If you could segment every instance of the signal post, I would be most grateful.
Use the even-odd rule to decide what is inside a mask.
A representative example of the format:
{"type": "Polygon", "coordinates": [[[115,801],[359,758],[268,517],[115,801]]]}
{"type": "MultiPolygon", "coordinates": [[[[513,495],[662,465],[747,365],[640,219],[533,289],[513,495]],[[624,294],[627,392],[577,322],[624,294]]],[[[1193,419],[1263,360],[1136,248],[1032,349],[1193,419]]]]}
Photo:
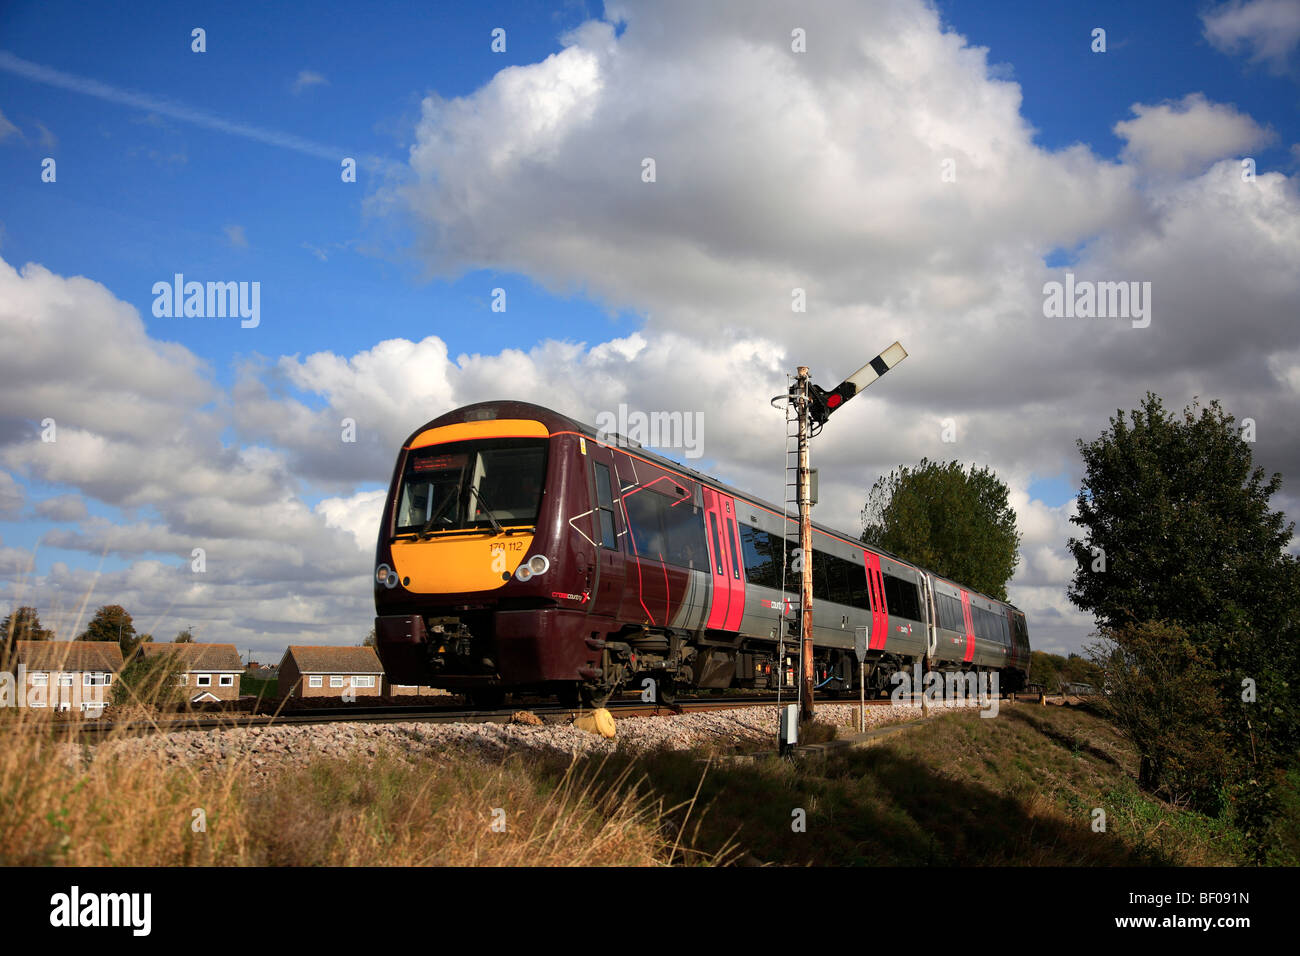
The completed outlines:
{"type": "Polygon", "coordinates": [[[798,500],[801,556],[800,599],[801,669],[800,713],[801,721],[811,721],[814,716],[813,610],[811,500],[809,454],[809,427],[810,380],[808,367],[799,367],[797,371],[796,396],[798,419],[798,500]]]}
{"type": "Polygon", "coordinates": [[[790,393],[790,399],[795,403],[798,421],[798,504],[800,528],[799,536],[802,561],[800,584],[801,679],[800,692],[800,721],[811,721],[814,716],[813,610],[813,594],[811,506],[811,479],[809,445],[812,424],[823,425],[832,413],[908,356],[900,343],[896,342],[831,391],[824,391],[811,382],[808,367],[798,366],[795,384],[790,393]]]}

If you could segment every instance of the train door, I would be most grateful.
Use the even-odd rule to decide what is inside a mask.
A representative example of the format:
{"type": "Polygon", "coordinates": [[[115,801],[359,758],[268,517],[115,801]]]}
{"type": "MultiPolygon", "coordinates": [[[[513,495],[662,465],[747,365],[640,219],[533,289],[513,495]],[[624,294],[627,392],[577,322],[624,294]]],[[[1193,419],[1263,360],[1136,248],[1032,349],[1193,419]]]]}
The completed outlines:
{"type": "Polygon", "coordinates": [[[706,487],[704,491],[706,538],[709,553],[711,590],[706,628],[734,631],[739,629],[744,607],[744,582],[738,530],[736,523],[734,499],[706,487]]]}
{"type": "Polygon", "coordinates": [[[975,636],[973,622],[973,617],[970,604],[969,593],[966,589],[961,589],[961,600],[964,625],[966,633],[966,649],[963,658],[963,662],[973,662],[975,642],[975,636]]]}
{"type": "Polygon", "coordinates": [[[879,555],[863,550],[872,620],[868,647],[873,650],[884,650],[888,639],[889,619],[879,555]]]}
{"type": "Polygon", "coordinates": [[[666,513],[679,540],[691,542],[675,549],[678,564],[670,569],[670,577],[673,582],[673,593],[677,594],[677,581],[684,578],[680,603],[671,622],[672,626],[680,630],[695,631],[704,626],[709,610],[712,571],[707,542],[707,528],[702,485],[681,479],[677,485],[689,489],[687,496],[680,495],[666,513]]]}
{"type": "Polygon", "coordinates": [[[648,499],[637,500],[639,496],[660,495],[653,486],[659,479],[650,477],[651,466],[643,462],[641,467],[645,474],[638,474],[636,463],[629,455],[615,453],[615,480],[621,500],[619,510],[627,532],[623,537],[626,560],[623,599],[618,615],[627,621],[641,621],[649,626],[665,627],[670,624],[669,584],[667,567],[663,559],[662,526],[658,516],[659,504],[648,499]]]}
{"type": "Polygon", "coordinates": [[[609,449],[597,446],[594,442],[588,444],[594,476],[593,525],[595,550],[597,555],[596,584],[592,599],[591,613],[612,618],[618,617],[626,582],[626,564],[623,551],[623,543],[627,537],[626,526],[621,511],[621,500],[612,456],[609,449]]]}
{"type": "Polygon", "coordinates": [[[931,579],[929,573],[921,573],[921,582],[924,611],[926,616],[927,636],[925,655],[933,662],[936,654],[938,638],[937,627],[937,608],[931,584],[931,579]]]}
{"type": "Polygon", "coordinates": [[[745,596],[745,574],[734,498],[720,495],[724,522],[727,554],[729,559],[731,596],[725,629],[731,631],[739,631],[744,612],[745,596]]]}

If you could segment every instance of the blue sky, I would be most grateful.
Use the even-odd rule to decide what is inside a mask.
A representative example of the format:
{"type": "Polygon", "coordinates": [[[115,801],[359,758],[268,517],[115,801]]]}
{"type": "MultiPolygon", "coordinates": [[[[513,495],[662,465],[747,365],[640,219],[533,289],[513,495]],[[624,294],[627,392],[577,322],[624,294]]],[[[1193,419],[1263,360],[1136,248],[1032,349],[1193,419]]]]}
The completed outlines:
{"type": "MultiPolygon", "coordinates": [[[[363,169],[356,184],[341,184],[338,160],[310,157],[140,109],[9,75],[0,83],[59,137],[59,189],[53,197],[30,172],[31,155],[6,150],[1,168],[8,183],[5,251],[16,260],[35,259],[62,273],[94,275],[143,312],[152,334],[180,341],[211,361],[218,376],[230,376],[229,357],[242,351],[238,332],[227,326],[152,318],[152,283],[182,268],[201,281],[214,275],[262,279],[268,320],[255,348],[272,355],[327,348],[351,351],[373,344],[377,333],[405,336],[443,335],[453,353],[528,346],[558,324],[575,339],[606,335],[610,322],[605,310],[580,298],[542,295],[523,277],[512,277],[512,322],[494,321],[488,298],[503,276],[481,269],[452,281],[430,281],[382,229],[368,232],[362,205],[376,175],[363,169]],[[248,246],[233,246],[224,229],[240,224],[248,246]]],[[[138,92],[225,119],[340,148],[337,155],[402,163],[420,98],[429,91],[448,98],[469,94],[505,66],[533,62],[559,49],[558,35],[580,22],[580,9],[548,13],[528,4],[413,9],[414,4],[314,6],[310,17],[288,8],[215,4],[205,10],[165,3],[125,20],[111,7],[94,4],[10,5],[4,23],[5,50],[25,60],[126,91],[138,92]],[[490,52],[490,31],[508,25],[506,53],[490,52]],[[207,53],[192,52],[190,32],[197,25],[207,30],[207,53]],[[304,70],[327,79],[294,93],[294,83],[304,70]]]]}
{"type": "MultiPolygon", "coordinates": [[[[474,136],[534,148],[519,128],[569,94],[566,49],[664,50],[699,65],[730,55],[728,19],[688,13],[690,5],[617,4],[608,40],[592,31],[575,43],[566,33],[611,16],[600,3],[315,4],[308,10],[266,4],[141,4],[125,17],[114,5],[19,2],[0,9],[0,256],[14,269],[33,262],[59,277],[84,276],[139,313],[151,349],[175,342],[199,361],[193,376],[211,388],[191,414],[223,417],[211,450],[265,449],[289,474],[282,489],[312,514],[335,498],[355,503],[387,482],[393,447],[388,431],[366,447],[371,465],[302,466],[312,454],[269,426],[238,416],[241,373],[292,416],[338,417],[343,390],[362,402],[361,358],[384,340],[442,340],[452,367],[429,372],[476,383],[558,382],[580,367],[593,385],[576,390],[579,415],[629,397],[601,379],[599,345],[644,332],[653,352],[661,333],[688,336],[700,322],[686,293],[643,288],[613,212],[623,200],[594,188],[574,206],[576,220],[609,209],[610,231],[591,230],[612,258],[568,256],[575,224],[520,212],[517,230],[456,215],[459,189],[498,219],[514,213],[492,202],[539,170],[539,192],[565,188],[565,175],[541,152],[522,162],[474,170],[474,136]],[[245,331],[236,320],[155,317],[151,287],[180,271],[189,279],[261,283],[261,325],[245,331]],[[440,130],[425,108],[430,98],[461,103],[440,130]],[[358,182],[340,182],[340,159],[359,160],[358,182]],[[547,343],[585,343],[585,349],[558,360],[547,343]],[[42,183],[40,162],[47,155],[57,161],[57,183],[42,183]],[[481,356],[484,372],[454,369],[461,354],[481,356]],[[522,120],[482,132],[495,110],[522,120]],[[496,287],[509,292],[506,314],[489,308],[496,287]],[[411,145],[436,143],[433,159],[412,159],[411,145]],[[506,29],[506,53],[491,51],[491,30],[506,29]],[[205,29],[206,53],[190,50],[194,27],[205,29]],[[317,352],[340,358],[339,367],[310,366],[317,352]],[[719,39],[692,50],[691,34],[719,39]]],[[[1019,117],[1033,129],[1024,176],[1081,144],[1098,191],[1095,217],[1076,196],[1061,214],[1070,227],[1027,226],[1015,271],[1099,266],[1135,222],[1149,222],[1171,186],[1130,154],[1115,124],[1134,119],[1132,104],[1178,103],[1196,93],[1218,110],[1227,144],[1235,118],[1253,123],[1251,156],[1292,195],[1300,137],[1295,48],[1261,52],[1275,29],[1247,34],[1234,46],[1212,27],[1224,10],[1291,20],[1283,0],[1224,3],[936,3],[937,23],[987,51],[986,83],[992,103],[1004,81],[1019,86],[1019,117]],[[1090,51],[1092,28],[1106,29],[1106,53],[1090,51]]],[[[0,523],[4,547],[29,551],[55,528],[74,529],[75,548],[42,544],[34,566],[39,579],[61,561],[84,573],[100,563],[86,528],[36,515],[34,503],[64,493],[84,500],[90,519],[181,528],[177,502],[100,493],[14,459],[6,465],[25,502],[0,523]]],[[[1071,442],[1082,428],[1058,415],[1052,453],[1011,453],[1000,445],[1015,424],[959,450],[972,461],[1001,463],[1040,507],[1058,510],[1072,498],[1078,475],[1071,442]]],[[[903,383],[899,398],[918,416],[1039,414],[1050,393],[996,397],[979,385],[930,408],[903,383]]],[[[791,365],[805,341],[737,302],[728,340],[763,338],[791,365]]],[[[708,470],[753,483],[757,455],[717,440],[709,449],[708,470]]],[[[138,545],[104,558],[104,571],[127,581],[138,562],[184,563],[176,550],[138,545]]],[[[635,370],[664,406],[718,407],[715,398],[672,398],[671,374],[643,364],[635,370]]],[[[703,256],[731,241],[702,241],[687,224],[695,211],[668,202],[663,217],[681,217],[679,232],[649,257],[699,241],[703,256]]],[[[865,470],[845,482],[834,517],[849,525],[871,476],[865,470]]],[[[887,50],[892,37],[850,4],[844,28],[887,50]]],[[[777,49],[802,12],[763,3],[777,49]]],[[[843,374],[832,337],[810,338],[806,348],[831,374],[843,374]]],[[[781,259],[737,247],[727,254],[737,276],[747,261],[779,273],[781,259]]],[[[1193,155],[1179,176],[1189,184],[1235,150],[1193,155]]],[[[384,427],[401,434],[445,409],[425,402],[384,427]]],[[[717,275],[685,277],[698,258],[678,271],[695,302],[707,299],[717,275]]],[[[706,162],[731,147],[704,128],[694,137],[706,162]]],[[[705,79],[697,95],[731,105],[745,100],[705,79]]],[[[1150,373],[1177,382],[1174,405],[1194,388],[1171,364],[1150,373]]],[[[1255,368],[1288,368],[1273,346],[1262,344],[1255,368]]],[[[1018,166],[1011,160],[990,196],[1014,191],[1018,166]]],[[[970,119],[933,104],[937,122],[951,130],[970,119]]],[[[1086,419],[1094,435],[1127,392],[1086,419]]],[[[0,418],[34,427],[33,413],[14,404],[0,418]]],[[[925,5],[898,5],[931,36],[925,5]]],[[[936,41],[935,76],[959,62],[936,41]]],[[[890,104],[863,94],[862,124],[890,104]]],[[[889,344],[878,321],[862,332],[872,347],[889,344]]],[[[594,96],[612,96],[619,74],[610,67],[594,96]]],[[[950,392],[953,378],[935,373],[933,394],[950,392]]],[[[830,447],[830,461],[852,462],[846,444],[830,447]]],[[[990,138],[992,154],[1015,134],[1008,127],[990,138]]],[[[810,59],[827,34],[810,29],[810,59]]],[[[1001,239],[975,245],[1009,250],[1016,242],[1001,239]]],[[[980,228],[982,211],[953,228],[980,228]]],[[[678,93],[667,70],[658,89],[678,93]]],[[[88,323],[87,338],[108,333],[88,323]]]]}
{"type": "MultiPolygon", "coordinates": [[[[0,158],[6,188],[4,252],[14,262],[39,261],[58,273],[91,275],[141,310],[151,334],[182,342],[209,361],[220,380],[230,380],[230,359],[246,347],[231,324],[182,322],[151,317],[151,284],[181,268],[194,278],[237,276],[263,280],[266,325],[254,346],[264,354],[365,349],[379,334],[414,337],[436,332],[453,354],[525,347],[548,335],[592,342],[638,325],[636,314],[610,311],[580,294],[550,295],[522,276],[475,269],[450,281],[425,278],[427,264],[406,258],[392,230],[365,220],[362,204],[377,175],[362,170],[357,184],[341,184],[337,164],[9,74],[0,73],[12,121],[30,116],[56,133],[60,188],[42,190],[30,150],[5,149],[0,158]],[[512,291],[509,321],[489,311],[490,290],[506,282],[512,291]],[[224,231],[241,225],[248,246],[234,247],[224,231]]],[[[418,5],[395,3],[313,5],[311,15],[275,5],[145,3],[130,19],[101,4],[9,3],[3,16],[3,49],[24,60],[121,90],[137,92],[225,119],[340,148],[342,154],[403,164],[420,98],[429,91],[448,99],[472,93],[505,67],[533,63],[561,49],[559,37],[599,8],[498,3],[418,5]],[[197,25],[207,30],[207,53],[192,53],[190,31],[197,25]],[[301,71],[317,72],[328,81],[293,92],[301,71]],[[490,51],[490,32],[507,28],[506,53],[490,51]]],[[[1133,102],[1152,102],[1200,89],[1217,102],[1248,104],[1256,121],[1292,132],[1258,155],[1261,165],[1287,165],[1299,106],[1293,79],[1242,66],[1208,44],[1188,3],[987,4],[939,3],[945,23],[988,51],[991,64],[1005,64],[1024,93],[1023,113],[1049,150],[1084,141],[1099,156],[1115,159],[1122,144],[1110,129],[1133,102]],[[1090,52],[1090,30],[1104,25],[1109,47],[1105,57],[1090,52]]]]}

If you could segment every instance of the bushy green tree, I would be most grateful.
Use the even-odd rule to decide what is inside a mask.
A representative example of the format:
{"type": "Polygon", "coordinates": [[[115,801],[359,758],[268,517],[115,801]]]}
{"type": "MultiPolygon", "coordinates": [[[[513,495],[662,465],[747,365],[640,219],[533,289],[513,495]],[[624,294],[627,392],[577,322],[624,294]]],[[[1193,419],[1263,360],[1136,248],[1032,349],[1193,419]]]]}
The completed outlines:
{"type": "Polygon", "coordinates": [[[1224,780],[1241,774],[1245,762],[1232,746],[1225,703],[1217,692],[1217,672],[1203,636],[1196,638],[1181,626],[1159,622],[1147,622],[1106,630],[1093,653],[1107,662],[1106,691],[1101,703],[1121,733],[1133,743],[1140,756],[1139,786],[1177,804],[1190,804],[1214,813],[1223,810],[1224,780]]]}
{"type": "Polygon", "coordinates": [[[178,656],[171,653],[146,656],[141,653],[133,656],[112,684],[111,694],[113,703],[118,706],[129,704],[168,709],[182,702],[184,687],[178,683],[178,678],[185,670],[185,666],[178,656]]]}
{"type": "Polygon", "coordinates": [[[1109,430],[1092,442],[1077,441],[1086,471],[1072,522],[1085,530],[1086,536],[1068,541],[1077,564],[1069,595],[1075,606],[1094,613],[1100,626],[1119,627],[1133,622],[1168,621],[1190,626],[1231,620],[1235,608],[1260,623],[1273,613],[1286,577],[1279,574],[1293,529],[1282,512],[1270,510],[1270,497],[1281,487],[1282,475],[1267,476],[1254,464],[1250,447],[1216,401],[1203,409],[1195,402],[1178,417],[1166,412],[1159,397],[1149,392],[1138,409],[1111,417],[1109,430]]]}
{"type": "MultiPolygon", "coordinates": [[[[1138,409],[1111,417],[1109,429],[1093,442],[1077,442],[1086,468],[1074,521],[1086,534],[1069,542],[1077,567],[1068,595],[1075,605],[1095,615],[1109,649],[1098,661],[1111,672],[1118,661],[1135,674],[1165,675],[1168,680],[1209,689],[1193,700],[1194,714],[1158,705],[1142,719],[1163,721],[1159,728],[1134,738],[1144,750],[1145,783],[1150,789],[1187,792],[1207,810],[1225,793],[1243,827],[1257,837],[1265,832],[1276,805],[1271,795],[1288,761],[1300,747],[1300,569],[1285,549],[1295,528],[1269,501],[1281,485],[1281,474],[1264,475],[1232,418],[1215,402],[1204,408],[1194,401],[1179,417],[1166,411],[1159,397],[1149,392],[1138,409]],[[1204,749],[1221,744],[1195,772],[1162,756],[1160,741],[1191,730],[1193,724],[1208,734],[1197,738],[1204,749]],[[1157,641],[1163,636],[1195,661],[1196,671],[1175,670],[1157,641]],[[1201,772],[1218,774],[1218,789],[1193,779],[1201,772]]],[[[1154,677],[1144,677],[1134,686],[1153,687],[1154,677]]]]}
{"type": "Polygon", "coordinates": [[[116,642],[120,645],[124,658],[134,651],[139,642],[130,614],[120,605],[106,605],[99,608],[83,633],[76,638],[78,641],[116,642]]]}
{"type": "Polygon", "coordinates": [[[874,483],[862,513],[863,541],[882,548],[966,586],[1001,600],[1007,599],[1006,586],[1017,566],[1020,536],[1006,486],[989,468],[966,468],[955,461],[944,464],[923,459],[914,467],[901,466],[874,483]]]}
{"type": "Polygon", "coordinates": [[[1033,683],[1039,685],[1048,693],[1054,693],[1059,691],[1062,681],[1060,670],[1061,657],[1041,651],[1035,650],[1031,652],[1030,677],[1033,683]]]}
{"type": "Polygon", "coordinates": [[[0,660],[7,659],[17,641],[44,641],[54,639],[54,632],[41,626],[37,609],[31,606],[20,606],[5,617],[0,627],[0,660]]]}

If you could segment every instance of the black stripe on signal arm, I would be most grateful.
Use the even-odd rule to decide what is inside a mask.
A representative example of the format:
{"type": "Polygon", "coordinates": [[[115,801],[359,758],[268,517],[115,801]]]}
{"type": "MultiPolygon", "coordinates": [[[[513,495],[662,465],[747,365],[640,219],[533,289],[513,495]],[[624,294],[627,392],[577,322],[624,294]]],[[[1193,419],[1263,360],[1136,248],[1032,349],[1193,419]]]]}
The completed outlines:
{"type": "Polygon", "coordinates": [[[869,362],[872,369],[876,372],[878,376],[882,376],[888,371],[889,367],[884,361],[882,357],[878,355],[869,362]]]}

